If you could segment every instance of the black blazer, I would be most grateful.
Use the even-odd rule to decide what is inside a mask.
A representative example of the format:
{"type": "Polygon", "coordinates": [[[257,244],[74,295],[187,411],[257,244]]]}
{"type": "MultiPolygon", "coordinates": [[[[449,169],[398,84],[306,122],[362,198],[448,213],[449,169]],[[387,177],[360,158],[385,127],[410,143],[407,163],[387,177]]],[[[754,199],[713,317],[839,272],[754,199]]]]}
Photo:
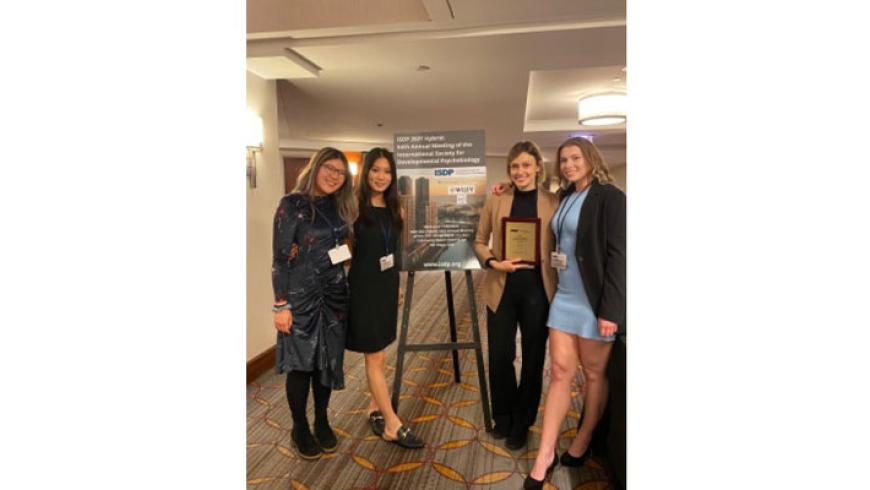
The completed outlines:
{"type": "MultiPolygon", "coordinates": [[[[590,186],[589,192],[581,208],[576,243],[575,255],[581,270],[581,276],[588,298],[596,316],[617,323],[619,334],[625,334],[626,314],[626,198],[624,193],[615,186],[601,183],[595,178],[590,186]]],[[[562,198],[570,195],[570,191],[563,191],[562,198]]]]}

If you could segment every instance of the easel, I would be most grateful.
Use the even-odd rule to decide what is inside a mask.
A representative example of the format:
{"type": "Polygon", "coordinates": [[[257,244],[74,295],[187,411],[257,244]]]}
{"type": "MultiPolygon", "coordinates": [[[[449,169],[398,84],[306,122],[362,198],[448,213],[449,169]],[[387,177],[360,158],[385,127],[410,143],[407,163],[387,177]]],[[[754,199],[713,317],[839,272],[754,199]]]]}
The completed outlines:
{"type": "Polygon", "coordinates": [[[472,326],[473,342],[457,342],[457,330],[453,299],[451,271],[444,271],[445,277],[451,342],[447,343],[417,344],[407,344],[408,325],[412,301],[414,278],[414,271],[408,271],[399,342],[397,353],[397,361],[392,393],[392,403],[394,410],[398,411],[399,395],[403,372],[404,356],[408,352],[452,350],[454,377],[456,384],[461,382],[458,349],[475,349],[476,361],[485,427],[487,432],[492,432],[492,426],[488,388],[483,366],[483,360],[481,342],[471,270],[466,270],[465,274],[472,326]]]}

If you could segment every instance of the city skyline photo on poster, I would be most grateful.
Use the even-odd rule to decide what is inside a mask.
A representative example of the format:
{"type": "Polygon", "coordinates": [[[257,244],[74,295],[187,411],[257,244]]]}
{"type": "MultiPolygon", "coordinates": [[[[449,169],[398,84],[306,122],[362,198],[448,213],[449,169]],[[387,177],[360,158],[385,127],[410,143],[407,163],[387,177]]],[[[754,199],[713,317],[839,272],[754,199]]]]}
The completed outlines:
{"type": "Polygon", "coordinates": [[[473,241],[481,210],[486,198],[485,134],[483,130],[400,133],[393,135],[397,169],[399,198],[407,217],[402,238],[402,268],[406,271],[479,269],[479,263],[473,251],[473,241]]]}

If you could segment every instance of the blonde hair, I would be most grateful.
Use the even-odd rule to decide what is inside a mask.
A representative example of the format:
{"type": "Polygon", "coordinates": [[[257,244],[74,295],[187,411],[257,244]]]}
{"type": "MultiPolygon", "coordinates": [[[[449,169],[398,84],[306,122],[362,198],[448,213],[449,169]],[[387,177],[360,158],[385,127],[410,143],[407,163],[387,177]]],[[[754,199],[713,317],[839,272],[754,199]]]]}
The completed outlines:
{"type": "Polygon", "coordinates": [[[564,141],[557,149],[555,163],[555,173],[559,178],[559,182],[560,188],[565,189],[570,185],[569,181],[562,175],[560,168],[561,151],[567,146],[575,146],[580,149],[584,159],[590,167],[590,172],[592,177],[598,179],[600,183],[611,183],[613,179],[609,172],[606,162],[598,149],[593,143],[586,139],[581,137],[573,137],[564,141]]]}
{"type": "MultiPolygon", "coordinates": [[[[344,164],[344,181],[341,187],[329,196],[335,201],[340,217],[347,223],[349,233],[352,234],[353,224],[356,219],[357,214],[356,201],[353,194],[353,184],[346,156],[340,151],[331,147],[324,147],[312,156],[307,165],[301,170],[296,182],[295,191],[309,196],[313,202],[316,186],[315,182],[317,174],[325,161],[338,159],[344,164]]],[[[314,211],[312,203],[312,211],[314,211]]]]}
{"type": "Polygon", "coordinates": [[[526,140],[515,143],[507,155],[507,165],[506,167],[508,176],[510,177],[510,165],[520,154],[527,153],[534,157],[540,171],[536,173],[535,181],[536,185],[545,180],[546,173],[540,148],[534,142],[526,140]]]}

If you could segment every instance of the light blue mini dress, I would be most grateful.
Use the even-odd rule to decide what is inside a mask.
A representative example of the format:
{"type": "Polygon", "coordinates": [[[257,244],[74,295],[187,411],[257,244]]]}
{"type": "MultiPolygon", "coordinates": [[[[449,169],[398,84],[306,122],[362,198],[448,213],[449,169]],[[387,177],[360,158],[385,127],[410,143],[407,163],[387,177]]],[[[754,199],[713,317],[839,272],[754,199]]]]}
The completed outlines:
{"type": "Polygon", "coordinates": [[[577,230],[579,225],[580,211],[589,191],[588,187],[579,193],[574,193],[563,199],[550,225],[558,241],[560,252],[566,254],[568,269],[559,271],[558,287],[550,307],[547,325],[552,328],[584,338],[608,342],[615,340],[615,336],[603,337],[599,334],[597,318],[591,306],[580,275],[580,269],[575,254],[577,230]]]}

